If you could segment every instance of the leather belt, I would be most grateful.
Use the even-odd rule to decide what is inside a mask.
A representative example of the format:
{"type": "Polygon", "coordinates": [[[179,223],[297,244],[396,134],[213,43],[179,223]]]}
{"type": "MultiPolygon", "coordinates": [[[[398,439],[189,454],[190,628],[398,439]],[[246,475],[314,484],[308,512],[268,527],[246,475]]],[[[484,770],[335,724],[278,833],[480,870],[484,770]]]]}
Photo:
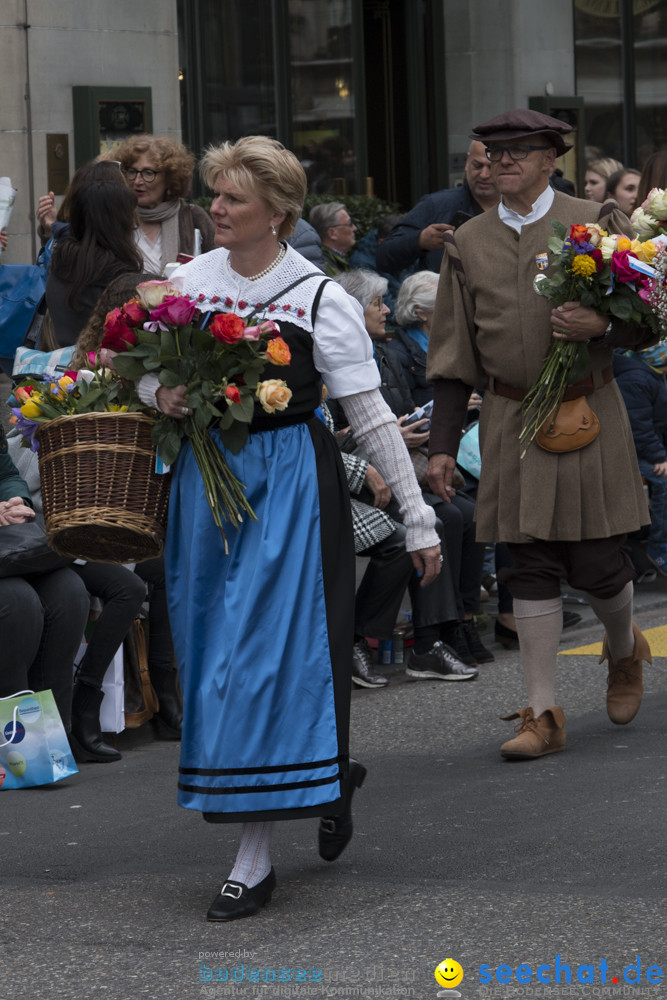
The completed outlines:
{"type": "MultiPolygon", "coordinates": [[[[590,395],[603,385],[612,381],[614,377],[612,366],[608,366],[600,372],[601,385],[595,386],[593,376],[587,378],[568,386],[563,397],[563,401],[570,401],[580,397],[590,395]]],[[[518,388],[504,383],[490,376],[487,387],[494,394],[517,401],[522,402],[527,394],[528,390],[518,388]]]]}

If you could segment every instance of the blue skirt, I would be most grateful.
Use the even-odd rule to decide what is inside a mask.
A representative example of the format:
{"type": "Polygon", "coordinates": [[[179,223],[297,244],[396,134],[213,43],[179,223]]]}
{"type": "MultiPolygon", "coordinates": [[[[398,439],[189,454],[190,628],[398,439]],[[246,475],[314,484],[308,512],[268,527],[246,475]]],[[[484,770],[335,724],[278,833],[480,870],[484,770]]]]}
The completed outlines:
{"type": "Polygon", "coordinates": [[[257,521],[246,518],[238,530],[227,524],[228,556],[211,515],[191,447],[185,443],[173,472],[165,555],[171,623],[184,702],[184,713],[178,802],[214,821],[260,820],[336,814],[340,809],[340,780],[347,772],[351,651],[353,631],[354,559],[347,486],[335,439],[317,417],[308,422],[252,434],[238,456],[227,451],[212,433],[234,473],[244,485],[257,521]]]}

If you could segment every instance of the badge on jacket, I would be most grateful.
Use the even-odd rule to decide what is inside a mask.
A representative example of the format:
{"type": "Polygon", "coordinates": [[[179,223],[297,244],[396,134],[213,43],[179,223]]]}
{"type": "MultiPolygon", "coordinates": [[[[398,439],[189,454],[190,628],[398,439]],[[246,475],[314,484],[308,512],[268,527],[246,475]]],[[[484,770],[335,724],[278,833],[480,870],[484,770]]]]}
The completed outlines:
{"type": "Polygon", "coordinates": [[[548,268],[548,256],[546,252],[536,254],[535,260],[538,270],[543,271],[548,268]]]}

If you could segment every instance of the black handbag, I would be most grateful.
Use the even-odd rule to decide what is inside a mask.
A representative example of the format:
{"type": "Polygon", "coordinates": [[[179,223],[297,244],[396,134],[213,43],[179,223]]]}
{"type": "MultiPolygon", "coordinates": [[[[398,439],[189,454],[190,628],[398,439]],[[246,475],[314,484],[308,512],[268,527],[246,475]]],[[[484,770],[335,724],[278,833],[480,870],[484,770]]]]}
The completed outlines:
{"type": "Polygon", "coordinates": [[[0,525],[0,578],[47,573],[72,564],[72,559],[58,554],[48,545],[45,531],[34,520],[10,525],[0,525]]]}

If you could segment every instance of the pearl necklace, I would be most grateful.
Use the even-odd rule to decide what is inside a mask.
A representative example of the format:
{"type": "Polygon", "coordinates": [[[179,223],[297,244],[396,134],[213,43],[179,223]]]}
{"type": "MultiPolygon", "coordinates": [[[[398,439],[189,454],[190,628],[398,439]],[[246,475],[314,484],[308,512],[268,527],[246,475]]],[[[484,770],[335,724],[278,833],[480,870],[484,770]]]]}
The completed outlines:
{"type": "Polygon", "coordinates": [[[286,244],[280,242],[278,255],[276,257],[268,266],[258,273],[252,276],[248,276],[245,280],[252,281],[256,281],[267,275],[281,263],[285,256],[286,252],[286,244]]]}

